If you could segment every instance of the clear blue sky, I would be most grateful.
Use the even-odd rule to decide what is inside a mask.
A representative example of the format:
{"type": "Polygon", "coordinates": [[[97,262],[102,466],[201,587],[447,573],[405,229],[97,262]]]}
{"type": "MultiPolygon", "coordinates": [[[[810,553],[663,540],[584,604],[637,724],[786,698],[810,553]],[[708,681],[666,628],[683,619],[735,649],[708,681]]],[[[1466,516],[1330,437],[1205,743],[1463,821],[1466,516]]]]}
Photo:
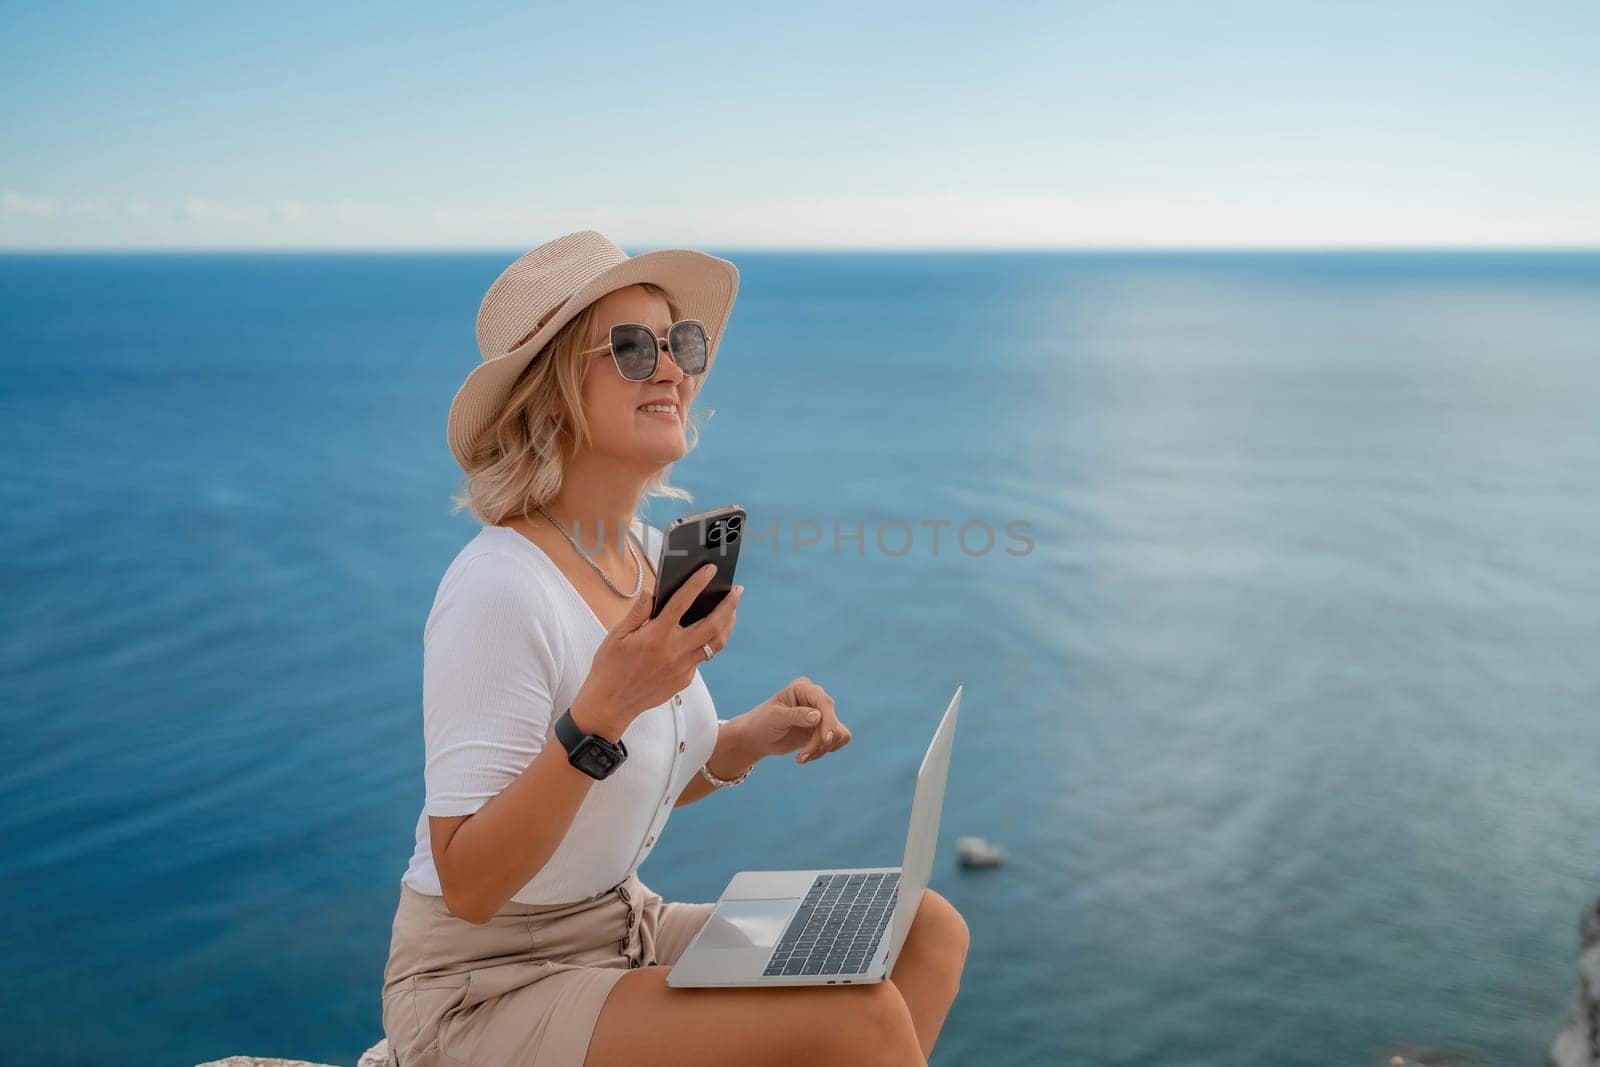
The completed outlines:
{"type": "Polygon", "coordinates": [[[0,54],[0,247],[526,247],[573,228],[597,228],[626,247],[1313,246],[1600,246],[1600,3],[1261,2],[1233,3],[869,4],[436,4],[5,4],[0,54]]]}

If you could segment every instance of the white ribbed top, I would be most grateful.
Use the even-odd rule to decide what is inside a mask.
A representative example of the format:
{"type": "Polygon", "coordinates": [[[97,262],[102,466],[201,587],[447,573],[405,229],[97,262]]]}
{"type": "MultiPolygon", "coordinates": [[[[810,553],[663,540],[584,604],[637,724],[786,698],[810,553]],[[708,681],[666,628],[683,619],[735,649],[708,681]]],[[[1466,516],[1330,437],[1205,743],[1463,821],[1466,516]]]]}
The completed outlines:
{"type": "MultiPolygon", "coordinates": [[[[572,702],[586,676],[606,628],[543,549],[510,527],[485,525],[445,570],[423,632],[424,805],[417,821],[414,852],[402,880],[420,893],[442,895],[432,857],[428,817],[472,814],[513,781],[547,743],[556,745],[553,722],[572,702]]],[[[673,699],[643,713],[621,735],[629,756],[613,775],[592,784],[562,842],[544,868],[510,899],[527,904],[565,903],[597,895],[629,877],[657,843],[677,797],[713,753],[718,713],[698,669],[692,684],[673,699]]],[[[659,559],[661,531],[636,521],[634,527],[654,563],[659,559]]]]}

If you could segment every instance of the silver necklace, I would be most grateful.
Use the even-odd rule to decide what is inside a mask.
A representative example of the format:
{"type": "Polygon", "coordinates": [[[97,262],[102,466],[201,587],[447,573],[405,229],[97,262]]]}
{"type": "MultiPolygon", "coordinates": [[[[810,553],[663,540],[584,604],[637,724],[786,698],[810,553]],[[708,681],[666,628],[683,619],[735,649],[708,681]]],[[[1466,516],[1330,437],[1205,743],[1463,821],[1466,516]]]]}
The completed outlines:
{"type": "Polygon", "coordinates": [[[631,532],[627,543],[627,547],[636,567],[636,585],[631,593],[625,592],[616,585],[603,570],[578,544],[574,538],[560,523],[555,520],[542,505],[536,505],[537,510],[560,532],[579,555],[605,582],[618,595],[630,599],[637,596],[642,589],[643,573],[642,561],[633,546],[631,532]]]}

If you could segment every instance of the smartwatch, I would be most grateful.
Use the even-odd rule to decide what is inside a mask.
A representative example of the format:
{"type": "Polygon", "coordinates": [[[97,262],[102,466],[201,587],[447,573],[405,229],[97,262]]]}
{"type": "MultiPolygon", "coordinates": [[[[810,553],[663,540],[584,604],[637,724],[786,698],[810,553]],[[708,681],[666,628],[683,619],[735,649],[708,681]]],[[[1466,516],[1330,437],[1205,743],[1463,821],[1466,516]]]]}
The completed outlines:
{"type": "Polygon", "coordinates": [[[627,749],[620,739],[614,743],[596,734],[584,733],[572,719],[570,706],[556,721],[554,727],[555,735],[567,751],[569,762],[575,767],[597,780],[606,779],[627,757],[627,749]]]}

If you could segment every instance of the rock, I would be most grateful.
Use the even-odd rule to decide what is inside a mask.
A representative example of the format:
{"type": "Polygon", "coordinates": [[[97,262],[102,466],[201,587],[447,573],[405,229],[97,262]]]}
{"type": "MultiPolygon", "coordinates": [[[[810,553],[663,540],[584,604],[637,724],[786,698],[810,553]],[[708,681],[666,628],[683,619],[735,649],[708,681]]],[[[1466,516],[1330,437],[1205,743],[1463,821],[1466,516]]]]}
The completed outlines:
{"type": "MultiPolygon", "coordinates": [[[[211,1061],[197,1065],[197,1067],[337,1067],[337,1065],[316,1064],[309,1061],[245,1056],[231,1056],[223,1059],[211,1061]]],[[[363,1053],[355,1067],[385,1067],[388,1063],[388,1048],[386,1038],[363,1053]]]]}
{"type": "Polygon", "coordinates": [[[964,867],[992,867],[1000,865],[1004,859],[1005,853],[1003,848],[980,837],[968,836],[958,838],[955,845],[958,860],[964,867]]]}
{"type": "Polygon", "coordinates": [[[1561,1028],[1553,1042],[1547,1058],[1550,1067],[1600,1067],[1600,901],[1596,901],[1586,912],[1580,924],[1580,954],[1578,964],[1578,989],[1566,1011],[1561,1028]]]}

